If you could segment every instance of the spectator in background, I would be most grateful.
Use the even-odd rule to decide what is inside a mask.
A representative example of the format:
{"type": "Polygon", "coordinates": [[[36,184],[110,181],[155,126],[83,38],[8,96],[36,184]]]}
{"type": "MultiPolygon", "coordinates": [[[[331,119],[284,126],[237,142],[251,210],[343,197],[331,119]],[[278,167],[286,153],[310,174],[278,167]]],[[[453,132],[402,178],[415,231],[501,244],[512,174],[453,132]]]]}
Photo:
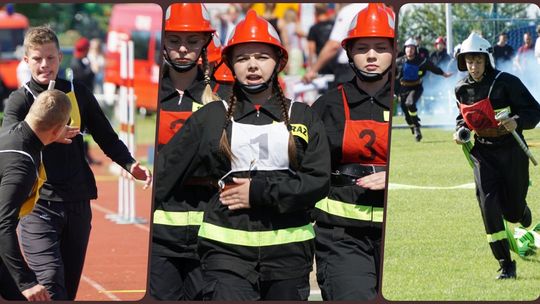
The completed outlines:
{"type": "Polygon", "coordinates": [[[18,83],[18,87],[21,87],[29,81],[30,81],[31,77],[31,73],[30,68],[29,68],[27,63],[23,60],[24,54],[24,47],[21,45],[16,48],[15,54],[16,56],[20,61],[18,65],[16,70],[18,83]]]}
{"type": "Polygon", "coordinates": [[[497,44],[493,47],[493,55],[497,66],[506,62],[510,62],[515,52],[512,46],[511,46],[507,44],[508,40],[508,36],[506,32],[502,32],[499,36],[497,44]]]}
{"type": "Polygon", "coordinates": [[[540,25],[538,25],[536,29],[537,34],[537,38],[535,44],[534,53],[538,64],[540,64],[540,25]]]}
{"type": "Polygon", "coordinates": [[[288,75],[299,75],[304,63],[304,57],[302,44],[302,40],[305,35],[301,27],[296,11],[290,8],[285,11],[283,19],[278,20],[278,27],[283,44],[288,52],[289,56],[288,64],[285,70],[288,75]]]}
{"type": "Polygon", "coordinates": [[[429,58],[429,51],[424,47],[422,47],[422,37],[421,35],[417,35],[415,38],[418,48],[418,57],[421,59],[429,58]]]}
{"type": "MultiPolygon", "coordinates": [[[[325,43],[329,38],[334,24],[334,20],[330,18],[330,15],[328,11],[328,6],[324,3],[317,3],[315,6],[316,18],[316,22],[310,29],[307,37],[308,45],[308,66],[311,68],[315,63],[325,43]]],[[[338,62],[333,58],[319,70],[319,74],[332,74],[332,66],[338,62]]]]}
{"type": "Polygon", "coordinates": [[[446,42],[442,36],[439,36],[435,41],[434,45],[435,47],[435,51],[430,55],[429,60],[434,64],[439,67],[443,68],[446,67],[451,58],[450,57],[447,52],[446,46],[446,42]]]}
{"type": "Polygon", "coordinates": [[[514,62],[517,68],[520,75],[524,75],[527,73],[528,69],[536,65],[530,65],[533,63],[534,55],[534,46],[532,43],[532,37],[530,33],[526,32],[523,36],[523,45],[518,48],[517,54],[514,62]]]}
{"type": "MultiPolygon", "coordinates": [[[[276,7],[276,3],[265,3],[265,9],[264,13],[262,17],[270,23],[275,29],[279,29],[278,25],[279,19],[275,16],[274,11],[276,7]]],[[[280,39],[282,39],[281,34],[282,33],[277,33],[280,35],[280,39]]]]}
{"type": "Polygon", "coordinates": [[[311,82],[325,65],[337,56],[337,63],[334,70],[335,79],[333,83],[329,85],[329,88],[337,87],[337,85],[348,81],[354,77],[354,73],[349,66],[349,61],[345,51],[341,48],[341,41],[346,38],[349,27],[354,17],[363,9],[368,5],[365,3],[351,3],[342,7],[337,16],[332,31],[328,40],[319,54],[317,60],[306,73],[303,78],[303,82],[311,82]]]}
{"type": "Polygon", "coordinates": [[[74,49],[74,54],[70,64],[70,67],[73,72],[73,80],[78,81],[85,85],[90,91],[93,91],[94,85],[95,75],[91,67],[89,58],[87,57],[89,50],[90,44],[88,39],[84,38],[79,38],[75,44],[74,49]]]}
{"type": "Polygon", "coordinates": [[[105,63],[105,58],[103,53],[102,44],[101,40],[99,38],[95,38],[90,40],[90,44],[88,53],[87,57],[90,63],[90,67],[95,76],[94,87],[94,94],[103,94],[104,69],[105,63]]]}

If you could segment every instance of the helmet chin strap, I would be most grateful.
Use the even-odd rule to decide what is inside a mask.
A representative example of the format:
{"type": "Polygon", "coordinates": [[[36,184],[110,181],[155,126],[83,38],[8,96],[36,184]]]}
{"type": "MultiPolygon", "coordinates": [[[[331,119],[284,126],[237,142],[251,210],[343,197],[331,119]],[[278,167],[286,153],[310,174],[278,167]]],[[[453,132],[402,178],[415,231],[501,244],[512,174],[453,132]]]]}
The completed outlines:
{"type": "Polygon", "coordinates": [[[352,69],[356,75],[361,81],[370,82],[375,82],[380,80],[390,71],[391,67],[390,65],[384,72],[380,73],[372,73],[363,71],[357,68],[353,61],[349,59],[349,64],[352,69]]]}
{"type": "Polygon", "coordinates": [[[187,64],[182,64],[174,63],[170,58],[167,51],[165,49],[163,50],[165,62],[177,72],[182,73],[186,72],[194,68],[197,64],[196,60],[192,62],[187,64]]]}

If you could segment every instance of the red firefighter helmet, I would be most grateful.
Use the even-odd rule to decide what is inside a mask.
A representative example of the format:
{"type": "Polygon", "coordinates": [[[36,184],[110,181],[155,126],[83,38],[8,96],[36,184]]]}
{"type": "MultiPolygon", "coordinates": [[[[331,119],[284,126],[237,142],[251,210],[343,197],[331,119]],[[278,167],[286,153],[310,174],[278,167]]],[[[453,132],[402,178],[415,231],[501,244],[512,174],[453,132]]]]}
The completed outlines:
{"type": "Polygon", "coordinates": [[[446,44],[446,41],[445,43],[444,37],[440,36],[435,40],[435,44],[434,42],[435,45],[440,44],[446,44]]]}
{"type": "Polygon", "coordinates": [[[258,16],[254,10],[250,9],[247,13],[245,19],[239,22],[234,29],[226,45],[223,50],[223,56],[226,64],[231,65],[227,57],[234,46],[245,43],[264,43],[278,48],[280,53],[278,56],[280,60],[279,63],[278,71],[281,71],[286,65],[288,58],[288,53],[282,44],[278,34],[274,27],[264,19],[258,16]]]}
{"type": "Polygon", "coordinates": [[[232,84],[235,80],[233,76],[232,72],[227,65],[222,62],[221,63],[220,62],[215,70],[213,75],[217,82],[222,83],[228,84],[232,84]]]}
{"type": "Polygon", "coordinates": [[[210,23],[210,17],[204,6],[200,3],[175,3],[168,7],[165,14],[165,31],[192,32],[206,32],[211,33],[215,32],[210,23]]]}
{"type": "MultiPolygon", "coordinates": [[[[207,54],[208,62],[211,63],[216,63],[216,64],[221,60],[222,46],[220,41],[216,34],[214,35],[212,40],[210,42],[207,47],[207,54]]],[[[198,64],[202,64],[202,58],[199,58],[199,60],[198,64]]]]}
{"type": "Polygon", "coordinates": [[[354,39],[368,37],[376,37],[389,38],[393,39],[395,36],[394,27],[395,29],[395,21],[391,9],[387,8],[381,3],[369,3],[367,7],[362,10],[356,15],[351,23],[347,36],[341,43],[344,48],[348,42],[354,39]]]}

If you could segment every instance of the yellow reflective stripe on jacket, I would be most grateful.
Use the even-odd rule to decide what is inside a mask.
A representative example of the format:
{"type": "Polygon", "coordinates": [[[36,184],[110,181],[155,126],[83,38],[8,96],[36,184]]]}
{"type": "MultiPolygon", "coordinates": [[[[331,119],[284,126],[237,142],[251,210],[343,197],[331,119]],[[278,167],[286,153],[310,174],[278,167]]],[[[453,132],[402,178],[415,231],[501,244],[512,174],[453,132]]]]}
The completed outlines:
{"type": "Polygon", "coordinates": [[[153,218],[154,224],[159,224],[163,225],[176,226],[201,225],[203,219],[204,211],[182,211],[184,212],[173,211],[155,210],[153,218]]]}
{"type": "Polygon", "coordinates": [[[368,221],[379,222],[383,222],[384,208],[380,207],[376,207],[360,205],[345,203],[340,201],[334,200],[328,198],[324,198],[317,203],[315,207],[327,213],[338,216],[351,219],[368,221]]]}
{"type": "Polygon", "coordinates": [[[301,124],[291,124],[291,130],[292,134],[301,138],[307,143],[308,143],[309,139],[308,129],[305,125],[301,124]]]}
{"type": "Polygon", "coordinates": [[[31,213],[39,199],[39,193],[42,186],[43,186],[47,179],[45,168],[43,162],[41,162],[38,170],[37,177],[29,196],[23,203],[19,212],[19,218],[22,218],[27,215],[31,213]]]}
{"type": "Polygon", "coordinates": [[[487,237],[488,242],[494,242],[502,240],[507,239],[507,236],[506,231],[503,230],[493,234],[488,234],[487,237]]]}
{"type": "Polygon", "coordinates": [[[312,225],[308,224],[304,226],[268,231],[247,231],[221,227],[209,223],[203,222],[200,227],[199,232],[199,236],[205,238],[224,243],[229,244],[255,247],[277,245],[306,241],[315,238],[315,233],[312,225]]]}

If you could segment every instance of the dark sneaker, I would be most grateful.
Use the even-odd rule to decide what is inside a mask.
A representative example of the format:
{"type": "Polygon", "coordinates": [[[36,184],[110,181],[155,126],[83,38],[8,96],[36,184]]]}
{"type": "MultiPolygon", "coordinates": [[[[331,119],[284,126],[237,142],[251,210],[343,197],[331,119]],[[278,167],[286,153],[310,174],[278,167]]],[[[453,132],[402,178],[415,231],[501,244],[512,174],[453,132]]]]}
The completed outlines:
{"type": "Polygon", "coordinates": [[[418,143],[419,142],[422,140],[422,135],[421,131],[419,127],[415,127],[414,130],[415,139],[418,143]]]}
{"type": "Polygon", "coordinates": [[[500,268],[501,269],[497,270],[502,272],[495,278],[499,280],[508,279],[516,279],[516,264],[514,260],[510,261],[500,260],[499,262],[500,268]]]}
{"type": "Polygon", "coordinates": [[[528,206],[525,206],[524,214],[519,222],[524,228],[526,228],[530,226],[532,222],[532,216],[531,211],[528,206]]]}

